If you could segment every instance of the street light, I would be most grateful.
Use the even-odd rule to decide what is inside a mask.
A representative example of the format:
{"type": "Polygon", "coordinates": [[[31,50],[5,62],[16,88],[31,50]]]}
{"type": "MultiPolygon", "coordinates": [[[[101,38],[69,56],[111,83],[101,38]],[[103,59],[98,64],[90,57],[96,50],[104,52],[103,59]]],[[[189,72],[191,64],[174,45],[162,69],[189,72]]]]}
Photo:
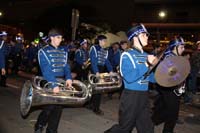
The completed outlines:
{"type": "Polygon", "coordinates": [[[0,10],[0,18],[3,14],[0,10]]]}
{"type": "Polygon", "coordinates": [[[158,15],[159,15],[159,18],[164,19],[166,17],[167,13],[164,11],[160,11],[158,15]]]}
{"type": "MultiPolygon", "coordinates": [[[[160,22],[164,20],[165,19],[167,15],[166,11],[161,10],[158,14],[158,16],[160,20],[160,22]]],[[[157,44],[160,45],[160,30],[158,25],[157,30],[157,44]]]]}

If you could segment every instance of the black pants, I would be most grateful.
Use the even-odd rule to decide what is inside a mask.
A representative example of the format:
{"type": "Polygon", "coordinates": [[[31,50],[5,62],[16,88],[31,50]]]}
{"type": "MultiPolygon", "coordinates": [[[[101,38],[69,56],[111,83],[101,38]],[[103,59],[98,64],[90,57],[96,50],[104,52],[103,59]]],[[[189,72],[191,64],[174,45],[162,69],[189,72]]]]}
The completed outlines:
{"type": "Polygon", "coordinates": [[[39,115],[37,121],[35,125],[35,128],[42,127],[46,126],[47,125],[46,133],[57,133],[57,130],[59,123],[62,112],[62,106],[58,105],[48,105],[46,106],[45,106],[41,113],[39,115]]]}
{"type": "MultiPolygon", "coordinates": [[[[91,104],[93,111],[98,111],[100,108],[102,94],[92,94],[91,100],[90,100],[89,104],[91,104]]],[[[99,72],[99,73],[103,73],[107,71],[106,70],[105,66],[98,66],[99,72]]]]}
{"type": "Polygon", "coordinates": [[[0,73],[0,86],[2,86],[6,87],[6,78],[7,80],[6,75],[1,75],[0,73]]]}
{"type": "Polygon", "coordinates": [[[77,62],[75,65],[75,68],[74,72],[77,73],[76,79],[82,81],[88,80],[88,75],[89,69],[87,69],[83,70],[81,64],[80,66],[77,62]]]}
{"type": "Polygon", "coordinates": [[[5,58],[6,62],[5,66],[6,74],[7,75],[2,75],[0,70],[0,86],[2,86],[6,87],[6,83],[8,71],[8,69],[9,61],[8,63],[9,58],[7,57],[5,58]]]}
{"type": "Polygon", "coordinates": [[[104,132],[107,133],[131,133],[135,126],[138,132],[139,133],[154,133],[154,129],[152,121],[151,122],[149,103],[148,96],[148,92],[138,91],[133,91],[125,89],[124,89],[121,96],[119,108],[119,124],[114,125],[108,130],[104,132]]]}
{"type": "Polygon", "coordinates": [[[16,54],[16,56],[14,56],[14,65],[13,70],[16,75],[17,73],[18,72],[21,65],[22,57],[21,59],[21,54],[16,54]]]}
{"type": "Polygon", "coordinates": [[[176,120],[178,119],[179,109],[180,101],[180,97],[176,96],[173,91],[173,88],[164,88],[160,87],[159,89],[159,93],[160,93],[157,99],[154,104],[152,119],[154,124],[156,125],[160,124],[164,122],[164,124],[163,133],[168,132],[173,133],[174,128],[176,124],[176,120]]]}

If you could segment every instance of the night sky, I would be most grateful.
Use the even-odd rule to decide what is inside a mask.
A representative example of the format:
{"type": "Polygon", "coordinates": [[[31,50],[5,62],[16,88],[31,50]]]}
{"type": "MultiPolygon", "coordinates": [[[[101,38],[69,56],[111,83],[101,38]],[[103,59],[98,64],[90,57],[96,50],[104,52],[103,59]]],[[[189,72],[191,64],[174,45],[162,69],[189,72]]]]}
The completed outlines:
{"type": "Polygon", "coordinates": [[[141,0],[51,0],[53,1],[47,0],[1,0],[0,5],[0,11],[2,11],[3,15],[0,19],[0,24],[7,24],[16,26],[31,32],[46,31],[52,27],[60,27],[66,30],[70,30],[71,17],[71,12],[74,7],[80,11],[80,23],[88,23],[96,25],[100,25],[106,23],[110,26],[113,31],[126,30],[130,27],[132,22],[161,22],[158,18],[157,14],[159,10],[164,9],[168,11],[168,18],[162,22],[200,22],[200,15],[196,12],[200,12],[198,0],[141,0]]]}

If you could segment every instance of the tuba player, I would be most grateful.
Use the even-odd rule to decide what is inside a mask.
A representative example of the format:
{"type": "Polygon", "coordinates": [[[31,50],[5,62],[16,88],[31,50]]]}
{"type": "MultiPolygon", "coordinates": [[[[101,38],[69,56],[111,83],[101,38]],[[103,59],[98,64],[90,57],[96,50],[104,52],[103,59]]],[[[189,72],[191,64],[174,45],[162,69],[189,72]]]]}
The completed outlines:
{"type": "MultiPolygon", "coordinates": [[[[71,88],[72,82],[71,72],[68,64],[67,63],[67,53],[64,49],[60,44],[62,40],[62,33],[57,29],[51,29],[49,32],[48,36],[50,39],[50,43],[39,50],[38,55],[39,64],[42,72],[42,75],[47,82],[51,82],[52,84],[51,88],[52,88],[53,93],[59,93],[60,89],[58,85],[55,83],[59,82],[55,79],[58,78],[62,78],[66,80],[66,85],[71,88]]],[[[44,127],[47,125],[46,133],[57,133],[57,130],[62,112],[62,106],[60,105],[49,105],[45,106],[41,113],[39,115],[37,121],[35,125],[35,133],[42,133],[44,127]]]]}

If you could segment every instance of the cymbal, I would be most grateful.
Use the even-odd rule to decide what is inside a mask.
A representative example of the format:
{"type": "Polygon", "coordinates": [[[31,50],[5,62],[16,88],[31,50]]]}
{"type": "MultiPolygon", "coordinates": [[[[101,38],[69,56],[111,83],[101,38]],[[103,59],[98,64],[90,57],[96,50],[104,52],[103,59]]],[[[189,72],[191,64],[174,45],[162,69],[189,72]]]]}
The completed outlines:
{"type": "Polygon", "coordinates": [[[167,58],[166,58],[162,61],[160,63],[157,67],[155,73],[155,78],[158,84],[164,87],[172,87],[178,85],[184,81],[186,79],[190,72],[191,67],[190,66],[189,60],[185,57],[181,56],[172,56],[167,58]]]}

